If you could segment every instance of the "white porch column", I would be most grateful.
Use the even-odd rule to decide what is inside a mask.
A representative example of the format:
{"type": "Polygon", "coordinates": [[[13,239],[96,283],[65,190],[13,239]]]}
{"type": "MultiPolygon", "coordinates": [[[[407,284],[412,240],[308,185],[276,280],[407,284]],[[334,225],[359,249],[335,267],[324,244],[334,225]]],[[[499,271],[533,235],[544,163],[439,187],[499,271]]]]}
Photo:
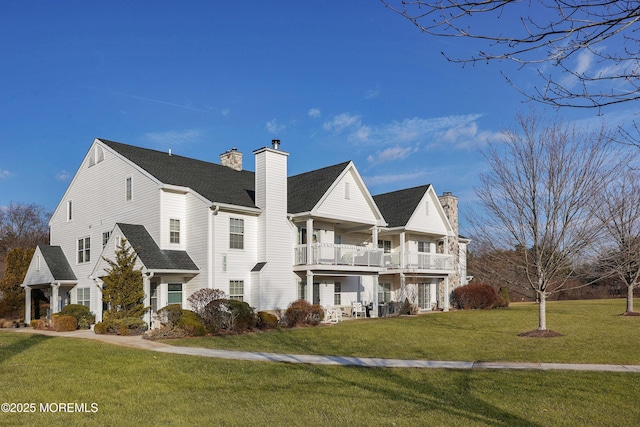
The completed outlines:
{"type": "Polygon", "coordinates": [[[25,295],[25,322],[28,326],[29,325],[31,321],[31,289],[28,285],[24,287],[25,295]]]}
{"type": "Polygon", "coordinates": [[[406,232],[402,231],[400,234],[400,268],[405,268],[406,264],[406,257],[405,255],[406,251],[405,246],[406,232]]]}
{"type": "Polygon", "coordinates": [[[372,229],[372,237],[373,249],[378,248],[378,227],[376,226],[375,225],[372,229]]]}
{"type": "Polygon", "coordinates": [[[448,312],[450,307],[449,295],[450,291],[449,281],[449,277],[447,275],[444,280],[444,293],[443,310],[444,312],[448,312]]]}
{"type": "Polygon", "coordinates": [[[59,294],[59,290],[60,284],[58,283],[53,283],[51,284],[52,288],[51,298],[50,300],[51,314],[59,313],[60,307],[59,294]]]}
{"type": "Polygon", "coordinates": [[[307,271],[305,296],[305,300],[311,303],[312,303],[313,281],[314,275],[312,271],[308,270],[307,271]]]}
{"type": "Polygon", "coordinates": [[[402,304],[403,304],[406,297],[406,278],[404,273],[400,273],[400,294],[401,301],[398,301],[402,304]]]}
{"type": "Polygon", "coordinates": [[[306,237],[307,243],[306,241],[307,261],[307,265],[312,265],[313,247],[312,248],[313,240],[313,220],[314,219],[310,218],[306,220],[306,237]]]}
{"type": "Polygon", "coordinates": [[[150,295],[150,279],[154,276],[154,272],[142,273],[143,283],[144,301],[144,305],[149,308],[145,314],[145,319],[149,326],[150,330],[152,326],[151,311],[150,304],[151,306],[150,295]]]}

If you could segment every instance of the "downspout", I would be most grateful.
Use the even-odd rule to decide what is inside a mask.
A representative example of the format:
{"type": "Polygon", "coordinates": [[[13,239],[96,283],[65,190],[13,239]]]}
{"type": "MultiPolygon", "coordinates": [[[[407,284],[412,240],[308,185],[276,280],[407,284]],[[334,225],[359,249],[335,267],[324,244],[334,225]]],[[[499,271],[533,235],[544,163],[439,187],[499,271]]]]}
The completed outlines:
{"type": "Polygon", "coordinates": [[[152,327],[152,310],[150,300],[150,279],[153,278],[155,273],[153,271],[149,271],[145,273],[143,273],[143,289],[149,292],[145,292],[146,296],[145,299],[149,301],[148,317],[149,331],[152,327]]]}

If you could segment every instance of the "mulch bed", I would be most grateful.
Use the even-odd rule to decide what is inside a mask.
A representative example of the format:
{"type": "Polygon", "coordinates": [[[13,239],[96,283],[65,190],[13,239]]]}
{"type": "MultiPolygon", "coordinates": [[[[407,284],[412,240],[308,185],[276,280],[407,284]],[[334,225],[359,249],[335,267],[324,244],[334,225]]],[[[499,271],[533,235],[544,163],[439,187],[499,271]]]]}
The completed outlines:
{"type": "Polygon", "coordinates": [[[620,314],[623,316],[640,316],[640,312],[636,312],[634,311],[632,312],[627,312],[620,314]]]}
{"type": "Polygon", "coordinates": [[[555,337],[564,336],[563,335],[557,332],[550,330],[531,330],[533,331],[524,332],[517,335],[523,337],[544,338],[551,338],[555,337]]]}

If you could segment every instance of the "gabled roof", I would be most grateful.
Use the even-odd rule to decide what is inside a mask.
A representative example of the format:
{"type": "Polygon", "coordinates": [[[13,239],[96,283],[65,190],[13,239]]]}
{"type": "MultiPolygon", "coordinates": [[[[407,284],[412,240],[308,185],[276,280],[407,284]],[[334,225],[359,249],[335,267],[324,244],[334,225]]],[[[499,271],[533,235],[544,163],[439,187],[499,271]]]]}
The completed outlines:
{"type": "Polygon", "coordinates": [[[311,211],[325,194],[340,175],[351,162],[347,161],[342,163],[289,177],[288,180],[288,213],[292,214],[311,211]]]}
{"type": "Polygon", "coordinates": [[[254,186],[255,188],[254,173],[250,171],[237,171],[221,165],[150,149],[133,146],[103,139],[97,139],[150,174],[162,183],[190,188],[211,202],[223,203],[246,207],[255,207],[254,186]]]}
{"type": "Polygon", "coordinates": [[[49,270],[55,281],[66,280],[75,281],[77,279],[60,246],[39,245],[38,247],[49,270]]]}
{"type": "Polygon", "coordinates": [[[397,227],[406,226],[431,184],[396,191],[373,196],[375,202],[387,223],[389,227],[397,227]]]}
{"type": "Polygon", "coordinates": [[[119,223],[115,225],[122,231],[124,236],[135,251],[139,259],[148,270],[171,270],[192,271],[197,272],[200,270],[190,257],[186,251],[174,250],[161,250],[143,225],[136,225],[119,223]]]}

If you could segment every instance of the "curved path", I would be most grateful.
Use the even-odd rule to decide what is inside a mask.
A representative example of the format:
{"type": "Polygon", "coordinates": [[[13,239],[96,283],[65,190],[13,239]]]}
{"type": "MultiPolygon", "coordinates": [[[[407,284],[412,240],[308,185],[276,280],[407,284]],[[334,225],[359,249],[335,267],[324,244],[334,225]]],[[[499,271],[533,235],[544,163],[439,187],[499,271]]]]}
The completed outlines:
{"type": "Polygon", "coordinates": [[[265,361],[287,363],[300,363],[326,365],[343,365],[367,367],[398,368],[425,368],[448,369],[502,369],[525,370],[559,370],[582,371],[618,372],[627,372],[640,373],[640,365],[582,364],[552,363],[483,362],[445,361],[411,360],[334,356],[286,354],[237,351],[175,346],[143,339],[139,336],[100,335],[88,330],[82,330],[70,332],[59,332],[35,330],[31,328],[1,329],[11,332],[36,333],[51,336],[90,339],[128,347],[167,353],[226,359],[254,361],[265,361]]]}

